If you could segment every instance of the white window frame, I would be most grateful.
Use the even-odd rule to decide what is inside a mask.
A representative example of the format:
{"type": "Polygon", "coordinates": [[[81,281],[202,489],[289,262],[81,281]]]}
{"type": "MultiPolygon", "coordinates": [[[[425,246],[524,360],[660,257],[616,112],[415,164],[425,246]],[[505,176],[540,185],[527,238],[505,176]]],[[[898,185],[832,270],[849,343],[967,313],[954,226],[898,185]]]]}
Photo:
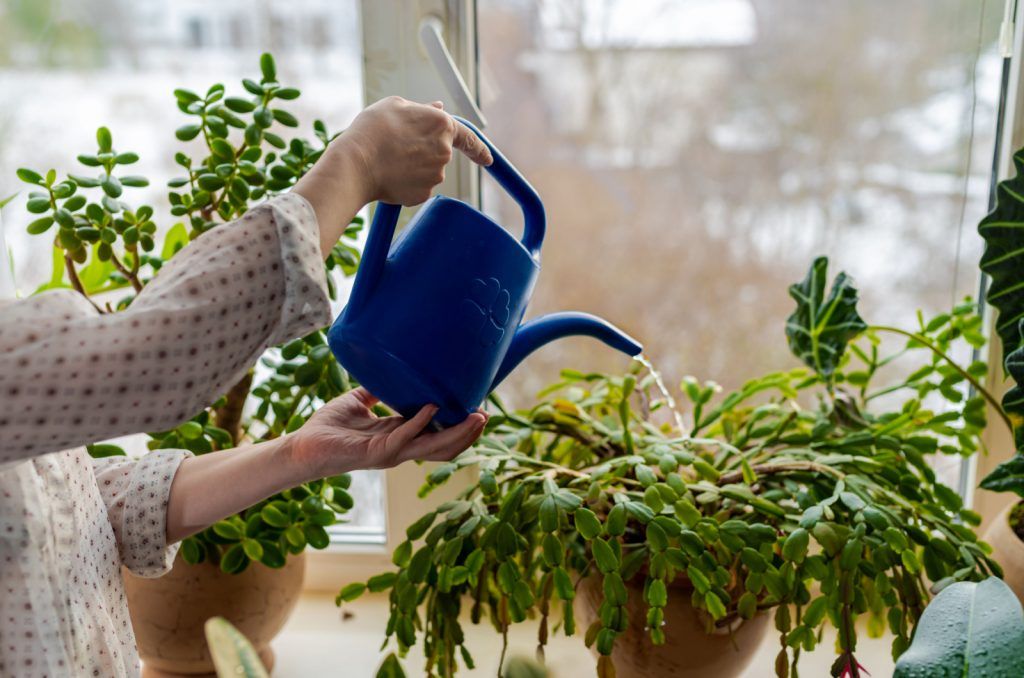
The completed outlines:
{"type": "MultiPolygon", "coordinates": [[[[473,98],[477,97],[476,0],[361,0],[361,23],[365,104],[369,104],[387,96],[396,95],[418,102],[443,101],[448,112],[462,113],[419,42],[420,25],[424,18],[432,15],[441,21],[446,45],[473,98]]],[[[405,528],[432,508],[476,483],[476,472],[465,470],[453,475],[444,486],[422,500],[416,495],[426,476],[437,465],[408,463],[384,473],[385,544],[333,544],[324,551],[307,550],[306,591],[337,592],[344,584],[359,581],[392,568],[391,553],[405,538],[405,528]]],[[[436,191],[479,205],[479,170],[464,158],[457,157],[447,169],[445,181],[436,191]]],[[[403,212],[403,226],[414,211],[406,208],[403,212]]]]}

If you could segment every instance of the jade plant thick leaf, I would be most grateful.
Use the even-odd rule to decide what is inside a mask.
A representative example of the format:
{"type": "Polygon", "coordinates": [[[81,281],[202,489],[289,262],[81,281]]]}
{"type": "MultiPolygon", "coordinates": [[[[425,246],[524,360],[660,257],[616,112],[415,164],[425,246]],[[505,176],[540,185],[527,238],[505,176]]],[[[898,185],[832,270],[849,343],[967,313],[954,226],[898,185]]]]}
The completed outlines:
{"type": "Polygon", "coordinates": [[[966,397],[964,387],[984,373],[984,364],[957,366],[947,357],[959,346],[981,339],[975,305],[968,300],[912,329],[866,327],[852,303],[857,293],[842,275],[827,298],[826,261],[818,260],[796,296],[800,309],[792,320],[799,355],[809,355],[816,372],[801,368],[769,373],[723,395],[714,383],[687,377],[680,388],[685,406],[677,421],[654,373],[586,374],[568,370],[525,411],[509,411],[498,399],[484,436],[473,448],[430,473],[422,492],[429,493],[463,467],[478,467],[480,483],[414,521],[391,557],[397,569],[344,587],[337,596],[340,605],[369,591],[388,594],[390,615],[384,634],[401,656],[422,643],[426,675],[452,676],[459,665],[474,666],[462,626],[466,606],[472,623],[489,623],[507,639],[509,626],[531,619],[538,623],[538,657],[553,633],[578,634],[598,651],[597,676],[614,676],[613,657],[624,633],[647,634],[655,645],[668,641],[664,610],[680,593],[671,583],[683,578],[693,585],[687,595],[709,631],[726,628],[759,614],[772,614],[781,642],[774,669],[779,677],[796,676],[800,656],[820,645],[824,624],[839,629],[833,676],[865,676],[856,656],[858,635],[891,633],[893,656],[903,653],[932,592],[956,582],[980,580],[1001,572],[971,528],[981,520],[953,490],[939,482],[926,457],[934,453],[971,454],[985,425],[983,396],[966,397]],[[591,576],[601,580],[605,597],[590,628],[578,628],[573,607],[578,583],[591,576]],[[626,605],[640,605],[648,619],[644,628],[630,628],[626,605]],[[890,348],[877,340],[883,330],[906,336],[907,344],[890,348]],[[832,350],[805,353],[804,339],[813,336],[832,350]]]}
{"type": "Polygon", "coordinates": [[[993,577],[980,582],[960,582],[947,587],[926,608],[917,626],[911,646],[898,660],[893,678],[968,678],[1024,676],[1024,615],[1016,595],[1002,580],[993,577]]]}
{"type": "Polygon", "coordinates": [[[797,303],[797,308],[786,322],[786,332],[790,348],[807,366],[826,377],[830,377],[837,365],[848,342],[867,327],[857,312],[858,293],[846,273],[839,273],[826,297],[825,293],[828,286],[828,259],[821,256],[814,261],[805,278],[802,282],[790,286],[789,293],[797,303]]]}
{"type": "Polygon", "coordinates": [[[981,487],[996,491],[1012,491],[1024,497],[1024,387],[1024,343],[1022,339],[1022,323],[1024,319],[1024,149],[1015,153],[1014,162],[1017,173],[1013,178],[1001,182],[997,189],[997,201],[995,209],[979,223],[979,231],[986,244],[980,267],[991,278],[986,301],[998,310],[996,330],[1002,342],[1005,369],[1016,385],[1003,397],[1002,408],[1013,423],[1017,456],[1000,466],[981,482],[981,487]]]}

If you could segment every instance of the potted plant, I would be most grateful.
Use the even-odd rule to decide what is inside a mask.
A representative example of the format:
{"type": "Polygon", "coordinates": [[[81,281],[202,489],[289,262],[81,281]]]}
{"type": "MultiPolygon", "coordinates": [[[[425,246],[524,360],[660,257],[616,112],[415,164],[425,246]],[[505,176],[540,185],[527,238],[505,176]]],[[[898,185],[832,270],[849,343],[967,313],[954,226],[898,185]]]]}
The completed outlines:
{"type": "MultiPolygon", "coordinates": [[[[314,164],[332,138],[321,121],[314,122],[315,141],[279,136],[299,122],[284,106],[301,93],[278,82],[274,60],[268,53],[260,58],[261,80],[243,80],[243,96],[226,96],[225,86],[216,83],[202,95],[181,88],[173,91],[177,106],[189,120],[174,133],[186,145],[173,157],[183,174],[170,182],[169,213],[179,220],[163,232],[157,226],[153,207],[128,202],[129,188],[148,186],[148,179],[124,171],[139,159],[137,154],[115,148],[111,132],[103,126],[97,132],[97,151],[77,156],[83,172],[58,179],[57,173],[20,169],[17,176],[32,187],[25,207],[38,217],[27,226],[30,233],[54,239],[52,279],[36,291],[71,286],[90,300],[101,314],[127,307],[165,262],[192,239],[244,214],[254,203],[287,190],[314,164]]],[[[326,528],[352,506],[347,474],[305,484],[281,493],[184,540],[172,572],[157,580],[144,580],[125,572],[129,603],[140,652],[147,667],[173,672],[209,672],[214,669],[202,632],[208,617],[224,616],[254,642],[268,666],[272,661],[268,643],[286,621],[301,588],[305,547],[324,548],[330,543],[326,528]]],[[[271,350],[261,359],[265,370],[251,370],[222,397],[176,429],[150,433],[149,448],[184,448],[201,455],[275,437],[298,428],[321,403],[351,388],[348,377],[332,357],[321,330],[303,338],[271,350]]],[[[352,242],[362,223],[356,220],[326,262],[329,270],[351,276],[359,262],[352,242]]],[[[106,443],[89,446],[92,456],[124,455],[124,450],[106,443]]]]}
{"type": "MultiPolygon", "coordinates": [[[[986,299],[998,312],[995,328],[1002,345],[1005,371],[1016,383],[1002,399],[1002,409],[1014,424],[1015,456],[1001,464],[980,483],[982,488],[999,492],[1012,492],[1024,498],[1024,403],[1024,346],[1021,323],[1024,316],[1024,293],[1021,288],[1024,240],[1021,232],[1024,227],[1024,175],[1024,148],[1015,154],[1016,176],[998,184],[996,207],[979,225],[979,231],[985,242],[985,251],[981,261],[981,270],[991,278],[986,299]]],[[[994,550],[993,555],[1005,568],[1007,585],[1024,601],[1024,503],[1018,502],[1011,505],[994,520],[986,535],[994,550]]]]}
{"type": "Polygon", "coordinates": [[[677,412],[656,371],[614,376],[566,371],[528,411],[511,412],[494,397],[495,412],[479,444],[430,474],[421,492],[430,492],[461,467],[478,466],[480,483],[416,521],[392,556],[397,569],[341,589],[339,605],[368,591],[388,593],[390,613],[385,635],[397,644],[399,656],[422,641],[428,675],[452,676],[460,663],[473,666],[462,629],[464,600],[473,624],[485,619],[507,638],[509,625],[531,619],[538,624],[538,656],[552,633],[581,634],[597,654],[598,676],[700,675],[733,676],[741,673],[771,619],[781,642],[774,669],[778,676],[796,675],[800,654],[820,644],[825,623],[838,628],[838,653],[832,675],[858,676],[856,620],[866,616],[869,634],[893,633],[893,657],[903,653],[931,593],[956,581],[981,579],[1001,572],[971,528],[980,517],[964,507],[957,493],[939,482],[925,458],[932,453],[967,455],[978,449],[988,394],[979,383],[986,364],[958,365],[948,358],[955,345],[985,343],[971,300],[910,330],[867,326],[856,312],[857,291],[841,273],[828,292],[827,261],[822,257],[790,291],[798,307],[785,326],[791,349],[808,367],[764,375],[723,396],[715,383],[684,379],[685,412],[677,412]],[[882,342],[883,335],[896,335],[899,347],[882,342]]]}

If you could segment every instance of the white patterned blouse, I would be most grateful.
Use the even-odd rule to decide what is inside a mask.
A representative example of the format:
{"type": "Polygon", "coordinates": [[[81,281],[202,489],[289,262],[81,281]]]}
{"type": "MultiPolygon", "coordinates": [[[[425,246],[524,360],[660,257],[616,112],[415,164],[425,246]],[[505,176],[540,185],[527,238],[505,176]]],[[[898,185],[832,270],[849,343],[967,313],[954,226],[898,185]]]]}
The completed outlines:
{"type": "Polygon", "coordinates": [[[0,676],[135,676],[140,669],[120,573],[121,565],[142,576],[158,576],[168,571],[177,547],[166,542],[166,506],[172,481],[186,451],[161,449],[134,461],[121,457],[91,460],[82,445],[126,434],[167,429],[185,421],[230,387],[267,347],[305,334],[328,323],[330,313],[316,221],[312,208],[302,197],[288,193],[253,209],[240,220],[213,229],[176,254],[124,312],[100,315],[85,298],[67,289],[0,304],[0,676]]]}

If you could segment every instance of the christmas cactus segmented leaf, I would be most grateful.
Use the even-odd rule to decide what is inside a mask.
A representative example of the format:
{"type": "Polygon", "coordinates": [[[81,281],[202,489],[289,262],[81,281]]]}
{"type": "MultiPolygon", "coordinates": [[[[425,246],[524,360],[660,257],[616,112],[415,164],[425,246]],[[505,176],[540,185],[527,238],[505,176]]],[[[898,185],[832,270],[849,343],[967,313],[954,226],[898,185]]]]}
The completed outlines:
{"type": "Polygon", "coordinates": [[[845,273],[839,273],[825,297],[828,283],[828,258],[819,256],[814,261],[803,281],[789,287],[790,296],[797,302],[797,308],[787,320],[786,333],[791,351],[802,361],[826,379],[831,377],[849,342],[867,327],[857,310],[858,293],[851,280],[845,273]]]}
{"type": "Polygon", "coordinates": [[[1024,676],[1024,654],[1019,649],[1024,646],[1024,614],[1014,593],[1002,580],[993,577],[980,582],[959,582],[946,587],[926,608],[917,626],[911,646],[897,661],[893,678],[970,678],[984,676],[1024,676]]]}

